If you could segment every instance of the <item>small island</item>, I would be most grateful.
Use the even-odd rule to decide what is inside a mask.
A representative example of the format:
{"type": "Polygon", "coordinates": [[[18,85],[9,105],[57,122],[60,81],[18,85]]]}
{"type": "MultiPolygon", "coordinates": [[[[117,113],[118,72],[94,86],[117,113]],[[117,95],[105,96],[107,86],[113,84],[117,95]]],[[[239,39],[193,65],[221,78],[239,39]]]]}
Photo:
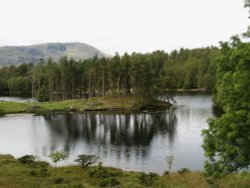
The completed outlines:
{"type": "Polygon", "coordinates": [[[52,102],[8,102],[6,101],[0,102],[0,114],[19,113],[28,113],[41,114],[57,112],[77,112],[98,111],[112,112],[117,111],[131,112],[134,111],[155,111],[164,110],[170,108],[171,104],[168,102],[162,101],[155,99],[147,97],[138,96],[132,95],[124,96],[120,96],[115,96],[93,97],[92,98],[84,99],[66,100],[64,101],[52,102]]]}

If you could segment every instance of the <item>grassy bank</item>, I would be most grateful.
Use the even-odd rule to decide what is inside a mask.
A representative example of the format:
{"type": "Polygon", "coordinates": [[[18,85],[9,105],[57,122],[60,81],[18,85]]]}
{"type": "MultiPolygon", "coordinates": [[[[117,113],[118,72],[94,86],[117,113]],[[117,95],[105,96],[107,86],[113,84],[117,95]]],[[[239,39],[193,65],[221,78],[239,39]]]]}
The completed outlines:
{"type": "Polygon", "coordinates": [[[196,93],[203,92],[208,93],[212,93],[212,92],[211,88],[210,90],[205,88],[200,88],[198,89],[177,89],[174,91],[179,92],[188,92],[193,93],[191,92],[196,93]]]}
{"type": "Polygon", "coordinates": [[[86,99],[76,100],[70,100],[58,102],[45,102],[41,103],[37,102],[33,103],[5,102],[0,102],[0,114],[15,113],[42,113],[53,112],[62,111],[60,112],[75,111],[79,112],[88,111],[108,111],[123,110],[127,111],[140,110],[146,110],[165,109],[171,106],[166,102],[144,97],[136,96],[107,96],[105,97],[98,97],[86,99]]]}
{"type": "MultiPolygon", "coordinates": [[[[174,188],[205,188],[209,187],[201,173],[197,172],[176,173],[172,173],[165,175],[155,177],[151,185],[146,185],[145,183],[148,179],[142,178],[142,173],[136,172],[126,172],[119,169],[96,166],[83,169],[78,166],[57,167],[59,168],[48,166],[41,162],[37,162],[32,165],[22,164],[16,159],[10,155],[0,155],[0,188],[24,188],[45,187],[84,188],[82,187],[91,188],[98,187],[137,188],[149,187],[174,188]],[[112,186],[111,184],[117,184],[112,186]]],[[[217,188],[247,188],[250,184],[250,174],[239,174],[235,175],[231,175],[222,180],[218,184],[217,188]]]]}

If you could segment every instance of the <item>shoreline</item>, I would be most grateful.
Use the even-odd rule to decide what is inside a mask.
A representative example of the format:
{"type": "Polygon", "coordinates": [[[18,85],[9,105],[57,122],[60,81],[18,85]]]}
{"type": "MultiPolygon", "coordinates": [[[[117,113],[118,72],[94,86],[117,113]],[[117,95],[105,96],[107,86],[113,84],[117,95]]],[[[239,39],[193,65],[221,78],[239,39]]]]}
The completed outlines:
{"type": "Polygon", "coordinates": [[[113,96],[97,97],[86,99],[69,100],[54,102],[18,102],[4,101],[0,102],[0,115],[24,113],[40,114],[55,113],[80,112],[105,112],[109,113],[116,112],[121,112],[121,111],[126,113],[139,111],[142,112],[146,111],[151,112],[168,109],[172,106],[169,102],[139,96],[135,96],[131,95],[132,96],[113,96]]]}
{"type": "MultiPolygon", "coordinates": [[[[10,188],[17,187],[21,188],[30,187],[59,187],[78,188],[115,187],[119,188],[136,187],[140,188],[149,187],[202,187],[207,188],[212,187],[206,181],[206,179],[202,172],[190,171],[187,169],[181,169],[176,172],[169,172],[162,175],[154,173],[150,173],[134,171],[127,171],[117,168],[104,166],[100,163],[96,165],[83,168],[78,164],[69,166],[58,167],[55,165],[50,165],[43,161],[39,161],[19,160],[11,155],[4,155],[0,154],[0,187],[10,188]]],[[[245,187],[249,186],[250,180],[250,173],[236,173],[227,176],[217,182],[216,187],[220,188],[227,187],[245,187]]],[[[167,171],[167,164],[166,169],[167,171]]]]}

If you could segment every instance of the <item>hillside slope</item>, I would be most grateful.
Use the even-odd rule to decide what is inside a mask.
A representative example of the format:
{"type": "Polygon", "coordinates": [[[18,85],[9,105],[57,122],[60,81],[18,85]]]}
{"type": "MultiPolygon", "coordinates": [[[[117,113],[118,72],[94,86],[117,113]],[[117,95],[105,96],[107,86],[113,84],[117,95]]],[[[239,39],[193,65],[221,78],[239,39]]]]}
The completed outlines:
{"type": "Polygon", "coordinates": [[[106,56],[101,51],[89,45],[82,43],[47,43],[45,44],[34,45],[28,46],[12,46],[0,47],[0,66],[3,65],[12,65],[24,63],[31,63],[29,62],[37,63],[42,58],[46,60],[48,57],[52,57],[54,59],[58,59],[61,57],[66,55],[67,57],[77,59],[85,59],[94,57],[96,54],[99,58],[100,57],[106,56]]]}

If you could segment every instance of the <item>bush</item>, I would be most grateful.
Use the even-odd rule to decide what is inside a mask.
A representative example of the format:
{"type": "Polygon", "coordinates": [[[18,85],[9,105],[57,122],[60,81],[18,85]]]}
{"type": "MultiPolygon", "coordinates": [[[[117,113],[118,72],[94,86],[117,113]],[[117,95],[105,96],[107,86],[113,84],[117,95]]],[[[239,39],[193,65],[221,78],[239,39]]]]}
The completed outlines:
{"type": "Polygon", "coordinates": [[[91,169],[88,173],[89,177],[102,178],[106,178],[105,173],[105,171],[103,171],[96,169],[91,169]]]}
{"type": "Polygon", "coordinates": [[[34,170],[30,171],[30,173],[31,176],[36,176],[37,174],[38,173],[34,170]]]}
{"type": "Polygon", "coordinates": [[[86,188],[86,187],[80,184],[75,183],[71,184],[63,183],[65,184],[58,185],[54,186],[56,185],[52,186],[48,186],[50,187],[54,187],[67,188],[86,188]]]}
{"type": "Polygon", "coordinates": [[[29,172],[31,173],[28,173],[32,176],[41,177],[43,178],[51,176],[50,175],[50,174],[47,168],[42,168],[44,167],[41,168],[37,170],[33,170],[29,172]]]}
{"type": "Polygon", "coordinates": [[[102,163],[101,160],[98,164],[97,168],[98,170],[103,169],[102,163]]]}
{"type": "Polygon", "coordinates": [[[71,184],[66,186],[68,187],[66,188],[85,188],[83,185],[79,184],[71,184]]]}
{"type": "Polygon", "coordinates": [[[55,163],[55,167],[57,167],[57,163],[62,160],[66,160],[64,159],[68,158],[68,154],[62,151],[56,151],[49,154],[51,155],[47,156],[55,163]]]}
{"type": "Polygon", "coordinates": [[[116,178],[107,178],[109,179],[105,179],[100,182],[100,187],[108,187],[106,186],[111,187],[117,185],[121,184],[120,183],[116,178]]]}
{"type": "Polygon", "coordinates": [[[51,176],[50,175],[50,174],[47,168],[41,168],[39,171],[39,177],[43,177],[43,178],[51,176]]]}
{"type": "Polygon", "coordinates": [[[36,166],[40,167],[45,168],[49,166],[49,163],[44,161],[35,161],[35,166],[36,166]]]}
{"type": "Polygon", "coordinates": [[[91,177],[100,178],[102,179],[107,178],[116,177],[121,175],[121,172],[113,172],[108,170],[108,169],[98,166],[98,167],[89,171],[89,176],[91,177]]]}
{"type": "Polygon", "coordinates": [[[170,156],[166,156],[166,158],[165,158],[168,165],[168,171],[170,172],[173,164],[174,158],[174,156],[172,155],[168,155],[170,156]]]}
{"type": "Polygon", "coordinates": [[[139,183],[144,185],[147,186],[151,186],[155,181],[156,179],[157,181],[158,175],[159,174],[153,173],[148,173],[150,174],[142,173],[141,173],[138,178],[139,179],[139,183]]]}
{"type": "Polygon", "coordinates": [[[164,174],[165,175],[169,175],[169,171],[165,171],[164,174]]]}
{"type": "Polygon", "coordinates": [[[90,177],[101,178],[106,178],[110,177],[110,174],[109,174],[107,169],[103,168],[99,169],[100,168],[96,168],[94,169],[90,171],[89,170],[89,175],[90,177]]]}
{"type": "Polygon", "coordinates": [[[190,171],[190,170],[186,168],[183,168],[177,171],[179,174],[189,173],[190,171]]]}
{"type": "Polygon", "coordinates": [[[22,164],[29,165],[33,165],[35,162],[35,156],[33,155],[26,155],[24,156],[23,156],[19,158],[18,157],[18,161],[22,164]]]}
{"type": "Polygon", "coordinates": [[[82,154],[84,155],[78,155],[78,158],[74,161],[79,163],[80,163],[80,164],[82,168],[86,168],[95,163],[96,163],[96,162],[98,159],[98,157],[94,155],[86,155],[82,154]]]}
{"type": "Polygon", "coordinates": [[[54,181],[55,184],[59,184],[63,183],[63,178],[56,178],[54,181]]]}

